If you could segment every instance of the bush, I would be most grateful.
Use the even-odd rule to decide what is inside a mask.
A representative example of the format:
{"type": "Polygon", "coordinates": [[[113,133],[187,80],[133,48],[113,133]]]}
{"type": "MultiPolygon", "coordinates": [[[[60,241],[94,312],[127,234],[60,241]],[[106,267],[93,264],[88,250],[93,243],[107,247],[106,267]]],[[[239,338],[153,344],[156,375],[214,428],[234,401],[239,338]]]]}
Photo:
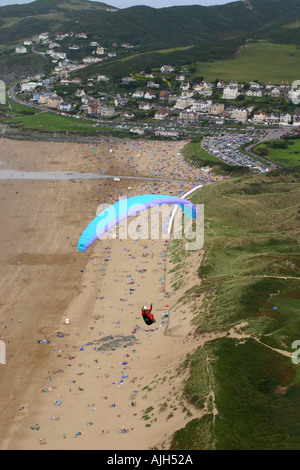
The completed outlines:
{"type": "Polygon", "coordinates": [[[288,143],[286,141],[282,140],[274,141],[272,141],[268,143],[268,146],[274,149],[284,149],[288,148],[288,143]]]}

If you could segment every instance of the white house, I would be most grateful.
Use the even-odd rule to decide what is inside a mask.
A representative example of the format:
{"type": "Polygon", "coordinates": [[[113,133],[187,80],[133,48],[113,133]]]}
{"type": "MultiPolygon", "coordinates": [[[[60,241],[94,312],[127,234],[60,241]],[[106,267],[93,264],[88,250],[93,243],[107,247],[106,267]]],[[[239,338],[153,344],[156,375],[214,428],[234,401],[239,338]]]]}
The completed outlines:
{"type": "Polygon", "coordinates": [[[161,72],[164,73],[170,73],[174,71],[174,68],[172,66],[168,65],[163,65],[160,69],[161,72]]]}
{"type": "Polygon", "coordinates": [[[154,81],[150,81],[147,83],[147,87],[152,88],[159,88],[160,86],[160,84],[158,83],[152,82],[154,81]]]}
{"type": "Polygon", "coordinates": [[[300,126],[300,114],[299,112],[295,112],[293,115],[293,125],[296,126],[300,126]]]}
{"type": "Polygon", "coordinates": [[[195,101],[193,98],[179,98],[178,100],[177,98],[175,105],[174,103],[174,108],[177,109],[185,109],[193,105],[195,101]]]}
{"type": "Polygon", "coordinates": [[[249,97],[262,97],[263,93],[262,89],[257,87],[251,87],[248,91],[247,89],[246,95],[249,97]]]}
{"type": "Polygon", "coordinates": [[[193,87],[194,92],[206,96],[211,96],[213,89],[212,84],[209,82],[203,81],[198,84],[195,84],[193,87]]]}
{"type": "Polygon", "coordinates": [[[66,35],[60,32],[57,32],[55,35],[56,40],[61,41],[66,37],[66,35]]]}
{"type": "Polygon", "coordinates": [[[280,115],[279,124],[283,125],[287,125],[291,123],[292,117],[289,113],[281,113],[280,115]]]}
{"type": "Polygon", "coordinates": [[[163,108],[165,109],[161,109],[157,110],[154,116],[154,119],[161,120],[167,119],[169,117],[170,111],[169,109],[163,108]]]}
{"type": "Polygon", "coordinates": [[[282,91],[289,91],[291,88],[288,82],[282,82],[281,86],[280,87],[282,91]]]}
{"type": "Polygon", "coordinates": [[[20,86],[21,88],[21,92],[28,91],[33,91],[36,87],[41,86],[42,86],[42,82],[21,82],[20,86]]]}
{"type": "Polygon", "coordinates": [[[68,103],[63,103],[59,105],[58,108],[58,109],[62,111],[66,111],[68,112],[72,110],[72,104],[68,103]]]}
{"type": "Polygon", "coordinates": [[[128,100],[127,98],[120,96],[122,95],[117,95],[115,98],[114,103],[116,107],[121,106],[123,106],[127,104],[128,100]]]}
{"type": "Polygon", "coordinates": [[[41,41],[45,40],[49,38],[49,32],[44,32],[39,34],[39,38],[41,41]]]}
{"type": "Polygon", "coordinates": [[[257,123],[261,123],[265,122],[268,116],[265,112],[259,111],[255,112],[254,112],[253,118],[252,121],[257,123]]]}
{"type": "Polygon", "coordinates": [[[155,93],[150,90],[148,91],[144,94],[144,98],[146,99],[150,99],[151,100],[156,98],[156,93],[155,93]]]}
{"type": "Polygon", "coordinates": [[[127,119],[133,119],[134,117],[134,113],[133,113],[129,111],[125,111],[123,115],[124,118],[127,119]]]}
{"type": "Polygon", "coordinates": [[[249,82],[250,88],[255,89],[259,89],[263,87],[257,82],[249,82]]]}
{"type": "Polygon", "coordinates": [[[133,48],[133,46],[127,43],[123,43],[122,42],[121,47],[128,49],[133,48]]]}
{"type": "Polygon", "coordinates": [[[266,122],[271,125],[273,124],[277,124],[279,121],[279,117],[278,115],[274,113],[270,113],[267,117],[266,122]]]}
{"type": "Polygon", "coordinates": [[[212,103],[212,100],[196,100],[198,101],[194,101],[193,107],[193,111],[197,112],[201,112],[203,113],[207,112],[212,103]]]}
{"type": "Polygon", "coordinates": [[[230,84],[225,86],[223,90],[223,94],[222,98],[225,99],[236,99],[239,94],[238,85],[238,84],[233,82],[230,84]]]}
{"type": "Polygon", "coordinates": [[[194,84],[193,86],[193,90],[196,92],[194,93],[198,93],[202,91],[203,87],[203,82],[202,82],[198,84],[194,84]]]}
{"type": "Polygon", "coordinates": [[[82,85],[82,79],[79,77],[75,77],[71,80],[72,84],[81,85],[82,85]]]}
{"type": "Polygon", "coordinates": [[[143,135],[144,133],[144,129],[135,127],[134,127],[130,129],[130,132],[140,135],[143,135]]]}
{"type": "Polygon", "coordinates": [[[209,114],[218,115],[224,112],[225,107],[224,104],[220,103],[213,103],[209,106],[208,111],[209,114]]]}
{"type": "Polygon", "coordinates": [[[274,87],[271,91],[270,93],[271,97],[280,97],[281,95],[281,91],[279,87],[274,87]]]}
{"type": "Polygon", "coordinates": [[[75,96],[78,97],[82,97],[86,95],[85,91],[83,90],[77,89],[76,93],[75,91],[75,96]]]}
{"type": "Polygon", "coordinates": [[[96,54],[100,55],[104,55],[105,53],[105,48],[101,46],[98,46],[96,50],[96,54]]]}
{"type": "Polygon", "coordinates": [[[183,90],[189,90],[190,86],[190,83],[187,81],[182,81],[180,85],[180,88],[183,90]]]}
{"type": "Polygon", "coordinates": [[[187,91],[189,90],[183,90],[181,94],[181,98],[186,99],[191,98],[195,95],[194,94],[193,90],[187,91]]]}
{"type": "Polygon", "coordinates": [[[135,91],[132,95],[132,98],[143,98],[144,96],[144,92],[142,91],[137,91],[139,90],[135,91]]]}
{"type": "Polygon", "coordinates": [[[101,109],[101,117],[111,118],[112,117],[115,115],[115,108],[112,106],[102,106],[101,109]]]}
{"type": "Polygon", "coordinates": [[[97,77],[97,81],[104,82],[108,82],[110,80],[109,77],[108,77],[104,75],[98,75],[97,77]]]}
{"type": "Polygon", "coordinates": [[[25,46],[21,45],[22,46],[18,46],[15,48],[15,52],[19,54],[23,54],[27,53],[27,48],[25,46]]]}
{"type": "Polygon", "coordinates": [[[152,105],[148,102],[140,102],[139,105],[139,109],[144,110],[148,110],[152,108],[152,105]]]}
{"type": "Polygon", "coordinates": [[[87,39],[87,35],[86,34],[81,32],[81,33],[76,34],[75,37],[85,39],[87,39]]]}
{"type": "Polygon", "coordinates": [[[210,87],[206,87],[208,88],[204,88],[199,94],[203,96],[203,97],[207,97],[207,98],[211,96],[213,92],[213,89],[210,87]]]}
{"type": "Polygon", "coordinates": [[[165,91],[161,91],[159,94],[159,99],[162,101],[166,101],[168,99],[169,95],[169,93],[165,91]]]}
{"type": "Polygon", "coordinates": [[[163,130],[156,130],[155,133],[156,136],[167,137],[171,137],[176,138],[180,135],[179,134],[177,131],[163,130]]]}
{"type": "Polygon", "coordinates": [[[299,104],[300,102],[300,89],[292,89],[288,92],[288,96],[291,101],[296,104],[299,104]]]}
{"type": "Polygon", "coordinates": [[[265,84],[265,90],[272,90],[274,87],[274,85],[270,82],[269,82],[265,84]]]}
{"type": "Polygon", "coordinates": [[[95,63],[102,61],[102,60],[103,59],[94,57],[88,56],[86,57],[84,57],[82,61],[84,64],[95,63]]]}
{"type": "Polygon", "coordinates": [[[248,110],[244,108],[232,107],[233,108],[226,109],[226,111],[229,117],[234,120],[241,122],[246,122],[248,118],[248,110]]]}
{"type": "Polygon", "coordinates": [[[199,120],[199,113],[196,112],[192,110],[186,110],[184,111],[180,111],[179,115],[179,119],[185,122],[192,123],[198,122],[199,120]]]}

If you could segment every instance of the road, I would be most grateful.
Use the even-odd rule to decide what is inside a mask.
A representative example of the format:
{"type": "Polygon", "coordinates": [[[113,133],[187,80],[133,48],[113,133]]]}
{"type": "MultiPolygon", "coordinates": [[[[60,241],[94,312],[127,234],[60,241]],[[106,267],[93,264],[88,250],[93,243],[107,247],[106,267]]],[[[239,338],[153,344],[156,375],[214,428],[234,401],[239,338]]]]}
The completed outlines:
{"type": "Polygon", "coordinates": [[[230,165],[248,166],[250,168],[263,172],[267,170],[279,168],[278,166],[266,159],[255,154],[252,149],[259,143],[266,141],[278,139],[287,132],[287,128],[282,127],[277,129],[267,129],[264,133],[259,135],[252,132],[245,134],[241,134],[237,133],[233,134],[228,133],[224,135],[206,136],[202,143],[202,147],[217,158],[224,161],[230,165]],[[243,145],[245,149],[245,152],[239,150],[243,145]],[[255,138],[256,142],[254,144],[253,142],[255,138]]]}
{"type": "MultiPolygon", "coordinates": [[[[260,139],[258,143],[257,141],[256,143],[251,145],[246,149],[248,153],[249,153],[255,158],[257,158],[257,155],[253,152],[253,148],[260,143],[262,143],[266,141],[280,139],[285,133],[286,135],[287,129],[283,128],[276,129],[272,129],[267,132],[265,136],[260,139]]],[[[265,158],[264,157],[260,157],[259,156],[260,160],[264,161],[267,165],[274,169],[279,168],[279,166],[271,162],[265,158]]]]}
{"type": "Polygon", "coordinates": [[[241,134],[235,133],[233,134],[219,135],[211,137],[206,136],[202,143],[202,147],[217,158],[229,165],[245,166],[261,172],[267,170],[257,158],[248,155],[240,150],[240,147],[249,144],[253,141],[254,134],[252,132],[247,134],[241,134]]]}
{"type": "Polygon", "coordinates": [[[0,170],[0,180],[8,180],[12,179],[27,180],[63,180],[86,179],[112,179],[116,178],[122,180],[131,180],[154,181],[167,181],[189,183],[198,183],[199,185],[199,180],[181,179],[177,179],[171,176],[169,178],[165,177],[132,176],[114,175],[106,175],[95,173],[74,172],[60,171],[29,172],[12,170],[0,170]]]}

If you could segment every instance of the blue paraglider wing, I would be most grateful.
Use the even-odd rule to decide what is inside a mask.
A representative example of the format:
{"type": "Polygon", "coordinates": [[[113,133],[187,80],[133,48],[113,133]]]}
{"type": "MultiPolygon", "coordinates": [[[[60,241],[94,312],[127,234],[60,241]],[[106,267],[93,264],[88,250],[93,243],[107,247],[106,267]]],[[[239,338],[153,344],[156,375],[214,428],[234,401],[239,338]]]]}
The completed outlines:
{"type": "Polygon", "coordinates": [[[181,198],[172,196],[154,194],[156,195],[141,195],[123,199],[115,203],[104,210],[98,215],[93,220],[84,231],[81,236],[78,243],[78,250],[82,252],[86,251],[88,247],[92,244],[106,232],[127,218],[132,216],[137,213],[158,205],[169,204],[173,204],[181,206],[188,218],[197,218],[197,211],[196,206],[189,201],[181,198]]]}

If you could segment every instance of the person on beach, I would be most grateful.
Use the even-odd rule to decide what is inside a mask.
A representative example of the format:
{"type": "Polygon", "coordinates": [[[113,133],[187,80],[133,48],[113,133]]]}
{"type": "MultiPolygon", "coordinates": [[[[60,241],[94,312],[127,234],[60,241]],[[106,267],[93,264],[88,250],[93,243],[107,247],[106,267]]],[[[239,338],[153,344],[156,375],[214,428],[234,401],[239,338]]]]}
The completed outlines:
{"type": "Polygon", "coordinates": [[[153,324],[156,320],[154,319],[154,315],[151,313],[152,309],[152,302],[150,308],[151,309],[147,309],[147,307],[145,306],[142,308],[141,313],[144,320],[147,325],[149,325],[153,324]]]}

